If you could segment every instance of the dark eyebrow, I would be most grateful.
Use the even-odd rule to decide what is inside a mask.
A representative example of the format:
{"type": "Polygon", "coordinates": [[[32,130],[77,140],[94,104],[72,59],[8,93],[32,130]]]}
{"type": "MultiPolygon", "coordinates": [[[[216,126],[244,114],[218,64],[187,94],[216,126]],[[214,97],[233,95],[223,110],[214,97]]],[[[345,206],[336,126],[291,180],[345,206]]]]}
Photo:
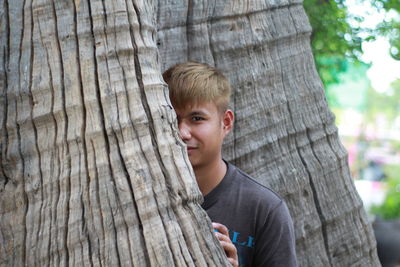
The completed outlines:
{"type": "Polygon", "coordinates": [[[191,117],[196,116],[208,117],[209,116],[208,113],[201,110],[193,110],[193,111],[189,113],[190,118],[191,117]]]}
{"type": "MultiPolygon", "coordinates": [[[[207,116],[207,113],[200,110],[196,110],[191,112],[187,115],[185,116],[191,116],[189,117],[196,116],[207,116]]],[[[181,119],[181,116],[177,115],[177,118],[178,120],[181,119]]]]}
{"type": "Polygon", "coordinates": [[[196,115],[206,115],[206,113],[201,111],[193,111],[189,113],[191,114],[189,115],[193,115],[191,116],[196,115]]]}

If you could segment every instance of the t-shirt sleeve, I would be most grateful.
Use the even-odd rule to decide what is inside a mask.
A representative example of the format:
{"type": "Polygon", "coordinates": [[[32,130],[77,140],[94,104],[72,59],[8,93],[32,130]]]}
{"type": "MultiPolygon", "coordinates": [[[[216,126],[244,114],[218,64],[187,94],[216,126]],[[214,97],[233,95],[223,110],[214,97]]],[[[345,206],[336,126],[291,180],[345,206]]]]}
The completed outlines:
{"type": "Polygon", "coordinates": [[[255,248],[254,267],[270,266],[286,266],[290,267],[294,266],[298,266],[297,263],[295,247],[295,238],[294,234],[293,223],[287,207],[284,201],[282,199],[279,204],[265,215],[264,218],[260,218],[260,226],[257,232],[255,248]]]}

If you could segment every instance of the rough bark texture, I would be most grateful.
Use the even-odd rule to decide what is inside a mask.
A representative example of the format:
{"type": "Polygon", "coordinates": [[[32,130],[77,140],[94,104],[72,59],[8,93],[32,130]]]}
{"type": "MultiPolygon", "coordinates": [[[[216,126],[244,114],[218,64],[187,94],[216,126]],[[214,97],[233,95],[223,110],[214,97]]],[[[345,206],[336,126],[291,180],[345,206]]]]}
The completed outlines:
{"type": "Polygon", "coordinates": [[[315,70],[309,45],[310,26],[299,1],[188,1],[56,0],[1,0],[0,5],[0,137],[0,266],[224,266],[227,262],[211,231],[208,219],[198,205],[201,196],[195,184],[184,147],[176,135],[175,116],[169,105],[166,88],[162,81],[161,70],[177,62],[196,60],[216,65],[228,75],[234,87],[232,106],[236,111],[236,129],[226,142],[225,157],[283,195],[287,201],[295,222],[299,262],[303,266],[378,266],[374,238],[349,174],[345,152],[339,141],[333,119],[324,99],[323,89],[315,70]]]}
{"type": "Polygon", "coordinates": [[[1,159],[0,186],[0,266],[223,266],[227,264],[224,254],[213,234],[207,217],[198,204],[201,195],[193,178],[184,147],[173,128],[175,116],[168,102],[165,85],[162,81],[155,40],[157,11],[154,1],[84,1],[15,0],[0,2],[1,35],[0,90],[1,159]]]}
{"type": "Polygon", "coordinates": [[[230,78],[234,91],[231,104],[235,111],[236,119],[234,131],[226,141],[224,152],[226,158],[281,194],[286,199],[295,224],[298,260],[301,266],[379,266],[374,236],[361,202],[350,176],[347,160],[347,153],[339,141],[337,130],[334,124],[334,117],[327,107],[323,87],[315,69],[309,42],[311,29],[300,0],[284,1],[222,1],[160,1],[158,20],[158,42],[163,70],[178,62],[190,60],[206,62],[219,68],[230,78]]]}

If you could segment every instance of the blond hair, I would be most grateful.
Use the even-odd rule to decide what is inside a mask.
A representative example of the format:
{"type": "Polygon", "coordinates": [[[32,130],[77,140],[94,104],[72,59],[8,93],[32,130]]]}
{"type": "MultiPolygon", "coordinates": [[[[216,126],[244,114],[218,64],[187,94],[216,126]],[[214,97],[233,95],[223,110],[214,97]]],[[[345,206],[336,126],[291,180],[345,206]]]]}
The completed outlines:
{"type": "Polygon", "coordinates": [[[227,110],[229,104],[231,91],[229,82],[225,76],[217,69],[206,64],[195,62],[186,62],[184,63],[176,64],[163,73],[163,77],[169,88],[169,95],[172,103],[175,108],[185,108],[187,104],[197,104],[203,102],[214,102],[220,112],[227,110]]]}

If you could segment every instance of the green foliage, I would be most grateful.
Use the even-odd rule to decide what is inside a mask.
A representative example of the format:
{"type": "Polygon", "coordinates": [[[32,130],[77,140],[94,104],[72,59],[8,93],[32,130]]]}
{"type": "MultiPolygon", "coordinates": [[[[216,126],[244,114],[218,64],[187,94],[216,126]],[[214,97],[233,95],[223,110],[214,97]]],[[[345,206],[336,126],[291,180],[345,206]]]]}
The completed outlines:
{"type": "Polygon", "coordinates": [[[387,12],[391,12],[397,14],[397,17],[385,20],[378,25],[377,30],[377,34],[385,35],[389,38],[389,42],[391,46],[390,53],[393,58],[400,61],[400,4],[400,0],[374,0],[373,3],[375,7],[379,10],[383,9],[387,12]]]}
{"type": "Polygon", "coordinates": [[[353,62],[345,61],[342,63],[345,64],[346,71],[342,73],[337,73],[336,76],[338,80],[338,84],[329,84],[325,86],[328,103],[331,108],[345,109],[349,109],[356,110],[360,112],[365,112],[367,99],[367,91],[370,86],[370,82],[367,77],[367,72],[370,66],[369,64],[359,63],[357,64],[353,62]]]}
{"type": "Polygon", "coordinates": [[[317,68],[322,80],[325,85],[338,83],[338,74],[346,71],[349,58],[355,62],[360,62],[359,57],[362,51],[361,46],[362,40],[358,35],[360,29],[351,27],[349,23],[349,19],[362,20],[362,18],[351,16],[348,12],[343,0],[332,1],[320,0],[304,0],[304,7],[309,18],[313,31],[311,37],[311,44],[316,63],[317,68]]]}
{"type": "Polygon", "coordinates": [[[393,123],[400,113],[400,101],[399,103],[400,95],[400,79],[397,79],[392,83],[389,91],[384,93],[380,93],[376,91],[372,88],[369,88],[367,92],[367,100],[365,117],[368,122],[375,122],[376,116],[380,114],[384,114],[387,119],[389,123],[393,123]]]}
{"type": "MultiPolygon", "coordinates": [[[[316,64],[317,69],[325,86],[339,83],[338,74],[348,71],[346,62],[350,61],[356,65],[361,62],[360,56],[362,52],[361,42],[375,40],[377,36],[384,35],[389,38],[391,46],[390,52],[393,58],[400,60],[400,24],[399,17],[382,21],[376,29],[362,28],[353,22],[362,22],[365,18],[352,15],[348,12],[345,0],[304,0],[304,7],[310,21],[313,31],[311,37],[311,44],[316,64]]],[[[378,11],[385,11],[400,14],[400,0],[371,0],[358,0],[360,6],[365,2],[371,3],[378,11]]],[[[332,99],[333,103],[336,100],[332,99]]]]}
{"type": "Polygon", "coordinates": [[[387,179],[388,191],[386,197],[383,204],[379,206],[373,206],[371,209],[371,213],[378,215],[384,219],[391,219],[400,218],[400,166],[396,165],[387,165],[384,170],[389,179],[387,179]]]}
{"type": "Polygon", "coordinates": [[[380,33],[381,34],[388,37],[389,41],[389,43],[391,47],[389,52],[392,57],[397,60],[400,60],[400,21],[394,20],[396,19],[391,19],[390,21],[386,21],[379,24],[377,29],[380,33]]]}
{"type": "Polygon", "coordinates": [[[313,32],[311,37],[313,52],[317,55],[322,55],[325,57],[341,57],[346,56],[358,59],[358,56],[361,51],[361,38],[358,37],[359,29],[352,28],[348,21],[351,18],[358,20],[363,19],[350,16],[345,5],[343,0],[332,1],[318,0],[304,0],[304,7],[309,17],[313,32]]]}

